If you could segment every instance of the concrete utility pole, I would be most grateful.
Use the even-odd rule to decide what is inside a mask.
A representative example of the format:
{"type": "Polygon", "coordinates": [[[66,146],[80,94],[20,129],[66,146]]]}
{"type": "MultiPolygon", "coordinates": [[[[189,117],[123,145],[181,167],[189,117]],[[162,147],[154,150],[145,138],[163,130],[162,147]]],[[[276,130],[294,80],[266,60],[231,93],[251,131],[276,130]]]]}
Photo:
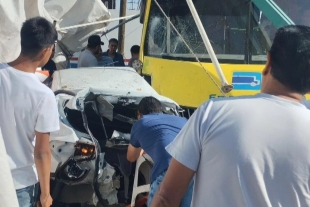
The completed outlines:
{"type": "MultiPolygon", "coordinates": [[[[118,52],[122,54],[123,56],[124,54],[124,50],[125,34],[125,24],[123,24],[123,25],[119,27],[118,39],[119,43],[118,48],[118,52]]],[[[120,13],[119,17],[123,17],[126,16],[126,12],[127,0],[120,0],[120,13]]],[[[120,24],[125,20],[119,20],[119,24],[120,24]]]]}

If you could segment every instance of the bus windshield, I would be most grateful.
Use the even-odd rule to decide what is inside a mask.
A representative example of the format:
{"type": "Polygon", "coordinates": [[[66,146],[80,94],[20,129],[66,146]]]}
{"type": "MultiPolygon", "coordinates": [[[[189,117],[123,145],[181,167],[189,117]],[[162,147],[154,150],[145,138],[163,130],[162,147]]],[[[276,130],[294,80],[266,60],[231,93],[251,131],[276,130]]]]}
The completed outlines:
{"type": "MultiPolygon", "coordinates": [[[[266,55],[270,48],[276,29],[272,24],[256,6],[251,1],[245,0],[218,0],[214,1],[208,0],[192,0],[220,63],[233,63],[260,64],[266,62],[266,55]]],[[[211,62],[206,49],[196,25],[186,2],[186,0],[156,0],[164,12],[168,17],[168,21],[154,0],[151,4],[150,12],[147,29],[147,33],[144,48],[145,55],[149,56],[175,60],[194,61],[196,55],[202,62],[211,62]],[[186,44],[182,40],[176,32],[171,26],[169,20],[173,24],[184,39],[186,44]],[[187,44],[195,54],[195,57],[188,48],[187,44]]],[[[275,0],[279,7],[297,24],[302,24],[309,25],[309,15],[301,15],[297,13],[304,9],[305,14],[310,11],[305,9],[307,0],[275,0]]]]}

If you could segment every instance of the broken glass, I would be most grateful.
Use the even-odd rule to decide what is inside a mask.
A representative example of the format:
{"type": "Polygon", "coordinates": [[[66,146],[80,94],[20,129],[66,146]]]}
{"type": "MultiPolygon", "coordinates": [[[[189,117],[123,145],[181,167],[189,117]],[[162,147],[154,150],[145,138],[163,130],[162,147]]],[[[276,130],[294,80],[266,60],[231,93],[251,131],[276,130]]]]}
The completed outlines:
{"type": "MultiPolygon", "coordinates": [[[[266,55],[270,48],[276,29],[272,24],[254,4],[247,0],[218,0],[214,1],[202,0],[195,0],[193,2],[216,55],[220,63],[245,63],[249,64],[262,63],[266,62],[266,55]]],[[[160,4],[161,10],[157,5],[155,1],[152,1],[147,29],[146,43],[144,50],[146,55],[169,59],[195,61],[195,55],[203,62],[211,62],[209,56],[188,6],[185,0],[156,0],[160,4]],[[174,25],[185,41],[185,43],[171,25],[169,21],[174,25]],[[195,54],[194,56],[188,48],[188,45],[195,54]],[[161,8],[168,17],[168,20],[162,12],[161,8]]],[[[299,6],[306,4],[306,0],[274,0],[295,22],[309,24],[310,22],[308,16],[296,15],[296,11],[302,12],[310,14],[310,10],[303,6],[299,6]],[[293,4],[299,5],[297,10],[293,4]]]]}

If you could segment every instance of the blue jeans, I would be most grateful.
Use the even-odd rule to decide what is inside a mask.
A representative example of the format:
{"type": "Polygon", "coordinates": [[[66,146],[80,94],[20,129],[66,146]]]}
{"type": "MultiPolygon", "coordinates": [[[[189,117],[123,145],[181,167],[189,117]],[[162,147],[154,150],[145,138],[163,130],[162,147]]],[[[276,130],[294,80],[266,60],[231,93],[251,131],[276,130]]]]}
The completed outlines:
{"type": "Polygon", "coordinates": [[[38,191],[38,184],[34,184],[36,185],[29,186],[25,188],[16,190],[16,192],[19,204],[19,207],[35,207],[36,201],[37,203],[38,191]]]}
{"type": "MultiPolygon", "coordinates": [[[[166,173],[166,171],[165,171],[154,180],[151,185],[150,190],[148,197],[147,206],[150,207],[154,196],[156,193],[159,186],[163,180],[166,173]]],[[[194,181],[192,180],[188,188],[186,193],[183,198],[180,204],[180,207],[190,207],[191,205],[192,195],[193,191],[193,187],[194,181]]]]}

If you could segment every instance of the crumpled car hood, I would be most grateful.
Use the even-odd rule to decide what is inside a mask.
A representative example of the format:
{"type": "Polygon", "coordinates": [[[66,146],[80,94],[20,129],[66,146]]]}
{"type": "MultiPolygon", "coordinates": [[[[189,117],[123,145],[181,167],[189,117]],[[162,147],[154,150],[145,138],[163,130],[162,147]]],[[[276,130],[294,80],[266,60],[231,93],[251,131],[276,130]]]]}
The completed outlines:
{"type": "Polygon", "coordinates": [[[61,90],[67,90],[75,92],[76,96],[71,98],[71,99],[66,105],[68,108],[78,110],[77,103],[81,100],[85,99],[90,93],[97,95],[125,97],[141,97],[152,96],[163,102],[174,104],[178,107],[178,104],[172,100],[166,97],[159,95],[133,68],[125,67],[100,67],[96,68],[89,68],[67,69],[54,72],[54,78],[52,86],[52,91],[61,90]]]}

